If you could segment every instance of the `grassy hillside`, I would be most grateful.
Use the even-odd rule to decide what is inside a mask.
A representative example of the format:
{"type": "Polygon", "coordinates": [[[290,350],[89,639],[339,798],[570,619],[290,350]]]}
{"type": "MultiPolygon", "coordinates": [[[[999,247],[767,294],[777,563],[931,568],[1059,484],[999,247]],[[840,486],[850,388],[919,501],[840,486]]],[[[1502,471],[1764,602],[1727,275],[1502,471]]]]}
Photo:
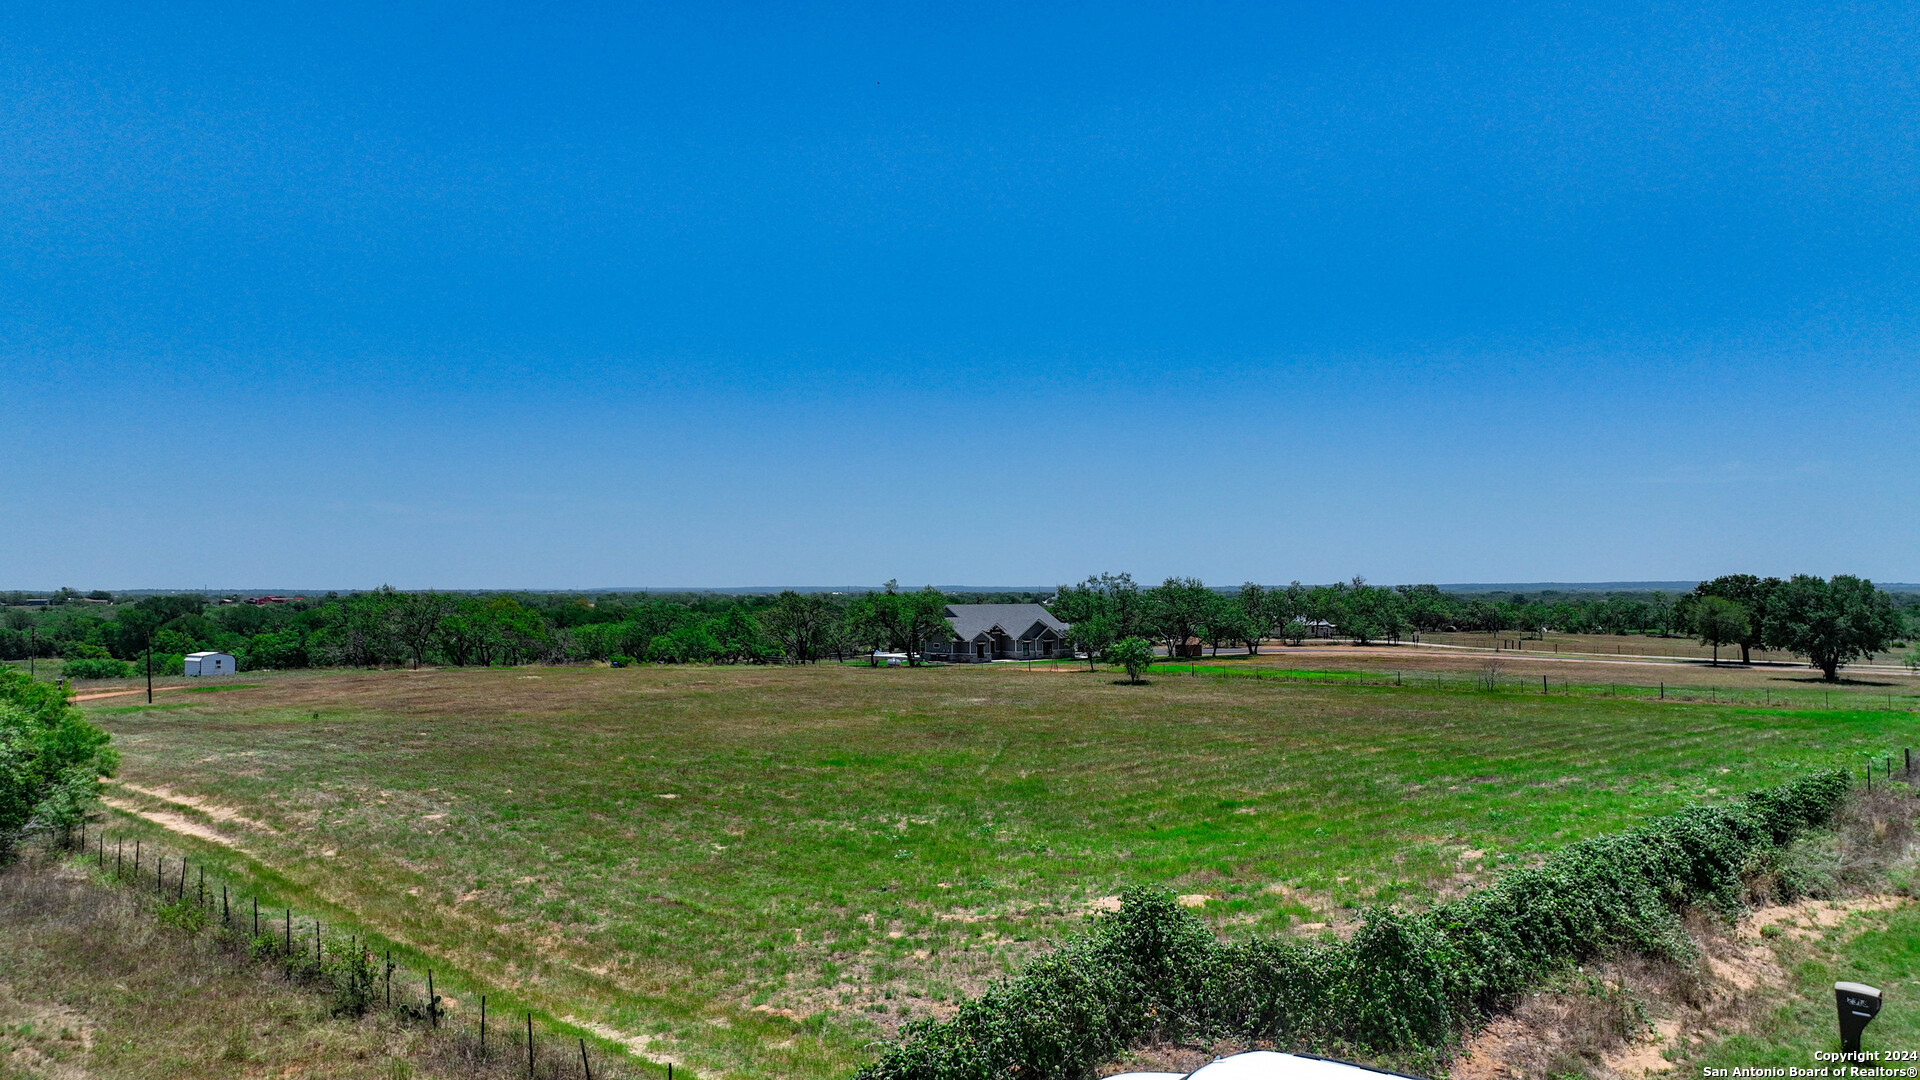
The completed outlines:
{"type": "Polygon", "coordinates": [[[173,695],[152,707],[90,701],[88,714],[114,732],[126,760],[117,802],[211,837],[194,843],[237,874],[305,903],[320,904],[550,1013],[599,1022],[710,1074],[835,1076],[872,1057],[871,1040],[968,992],[1070,928],[1127,882],[1169,883],[1224,933],[1313,931],[1370,902],[1425,903],[1562,844],[1684,805],[1774,783],[1808,766],[1855,762],[1920,742],[1920,729],[1906,711],[1800,712],[1596,697],[1183,677],[1127,688],[1108,675],[1006,668],[911,669],[811,668],[558,669],[264,676],[255,690],[173,695]]]}

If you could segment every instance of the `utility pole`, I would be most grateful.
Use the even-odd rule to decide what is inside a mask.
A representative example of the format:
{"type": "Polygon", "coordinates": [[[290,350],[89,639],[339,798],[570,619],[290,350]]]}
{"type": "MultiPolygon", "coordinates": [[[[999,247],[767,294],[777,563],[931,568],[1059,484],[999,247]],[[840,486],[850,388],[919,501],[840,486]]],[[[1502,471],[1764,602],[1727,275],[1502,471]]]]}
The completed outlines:
{"type": "Polygon", "coordinates": [[[148,632],[146,644],[146,695],[147,703],[151,704],[153,699],[152,672],[152,631],[148,632]]]}
{"type": "Polygon", "coordinates": [[[37,646],[37,626],[30,626],[29,670],[31,679],[35,674],[36,670],[37,646]]]}

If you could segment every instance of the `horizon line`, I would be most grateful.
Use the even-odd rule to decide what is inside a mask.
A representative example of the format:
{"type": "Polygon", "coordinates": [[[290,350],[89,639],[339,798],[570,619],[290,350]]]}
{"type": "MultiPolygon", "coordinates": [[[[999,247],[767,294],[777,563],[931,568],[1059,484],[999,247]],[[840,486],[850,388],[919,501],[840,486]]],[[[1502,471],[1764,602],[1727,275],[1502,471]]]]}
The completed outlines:
{"type": "MultiPolygon", "coordinates": [[[[483,587],[404,589],[398,591],[425,591],[464,594],[524,593],[546,595],[568,594],[589,595],[641,594],[772,595],[787,591],[803,593],[860,593],[881,591],[883,584],[865,585],[652,586],[554,587],[483,587]]],[[[1510,592],[1517,593],[1690,591],[1698,580],[1625,580],[1619,581],[1456,582],[1431,584],[1443,592],[1510,592]]],[[[203,587],[146,587],[102,590],[116,595],[173,595],[197,593],[212,596],[242,595],[253,596],[271,595],[309,598],[372,592],[377,587],[341,588],[219,588],[203,587]]],[[[1041,593],[1058,591],[1060,585],[975,585],[953,584],[933,586],[942,593],[1041,593]]],[[[1920,592],[1920,583],[1880,582],[1875,585],[1883,590],[1920,592]]],[[[56,589],[0,589],[0,593],[53,594],[56,589]]],[[[1236,589],[1236,585],[1217,585],[1215,589],[1236,589]]],[[[1396,584],[1429,584],[1422,581],[1396,584]]]]}

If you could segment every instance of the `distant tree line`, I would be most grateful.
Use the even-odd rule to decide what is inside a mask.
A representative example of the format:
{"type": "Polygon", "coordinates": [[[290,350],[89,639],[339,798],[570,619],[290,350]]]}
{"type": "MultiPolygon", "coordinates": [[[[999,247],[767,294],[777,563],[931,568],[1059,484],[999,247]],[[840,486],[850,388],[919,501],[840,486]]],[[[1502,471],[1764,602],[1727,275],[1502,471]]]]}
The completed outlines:
{"type": "Polygon", "coordinates": [[[211,649],[234,654],[243,669],[411,665],[481,666],[592,661],[623,663],[805,663],[892,651],[915,663],[925,645],[946,632],[941,610],[949,603],[1041,601],[1070,626],[1071,645],[1090,661],[1127,642],[1154,643],[1175,654],[1326,636],[1367,644],[1441,632],[1689,635],[1716,649],[1739,646],[1743,663],[1757,647],[1803,655],[1832,679],[1840,667],[1907,637],[1906,613],[1920,613],[1913,596],[1897,600],[1860,578],[1723,576],[1680,595],[1459,595],[1428,585],[1375,586],[1358,577],[1329,585],[1215,587],[1177,576],[1145,587],[1124,573],[1096,575],[1048,594],[944,595],[931,587],[905,591],[895,583],[861,594],[782,592],[777,595],[672,594],[456,594],[382,589],[268,604],[222,602],[191,594],[155,595],[115,604],[89,603],[74,590],[62,590],[66,603],[6,611],[0,630],[0,659],[61,656],[75,677],[126,675],[152,651],[157,670],[176,671],[184,653],[211,649]]]}
{"type": "Polygon", "coordinates": [[[1329,585],[1305,586],[1297,581],[1283,587],[1247,582],[1236,589],[1210,587],[1193,578],[1170,578],[1155,586],[1141,586],[1124,574],[1102,574],[1059,589],[1052,610],[1075,626],[1074,637],[1080,648],[1098,652],[1106,641],[1138,637],[1161,642],[1171,650],[1198,643],[1215,650],[1226,644],[1257,649],[1262,641],[1281,640],[1296,644],[1306,637],[1329,634],[1361,643],[1400,641],[1413,634],[1448,631],[1475,632],[1666,634],[1683,631],[1675,600],[1656,592],[1649,596],[1565,597],[1490,597],[1447,594],[1434,585],[1374,586],[1359,577],[1329,585]]]}
{"type": "Polygon", "coordinates": [[[859,594],[783,592],[775,596],[702,594],[645,595],[457,594],[380,589],[269,604],[223,602],[195,594],[156,595],[108,606],[68,604],[7,610],[0,621],[0,660],[59,656],[76,678],[135,674],[151,649],[156,671],[176,672],[185,653],[211,649],[233,654],[242,670],[408,665],[484,666],[593,661],[628,663],[729,663],[802,662],[894,651],[916,660],[925,643],[946,629],[941,612],[949,602],[1033,602],[1048,594],[973,594],[950,598],[933,589],[905,590],[891,582],[881,589],[859,594]]]}

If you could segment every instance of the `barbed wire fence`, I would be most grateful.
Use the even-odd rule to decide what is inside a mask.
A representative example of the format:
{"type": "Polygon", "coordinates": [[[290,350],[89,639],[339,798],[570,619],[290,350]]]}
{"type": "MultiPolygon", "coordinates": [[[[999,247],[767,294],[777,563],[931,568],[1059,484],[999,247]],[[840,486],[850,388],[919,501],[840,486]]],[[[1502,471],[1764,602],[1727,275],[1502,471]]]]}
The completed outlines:
{"type": "MultiPolygon", "coordinates": [[[[662,1076],[661,1068],[603,1052],[574,1030],[559,1030],[527,1010],[489,1011],[488,995],[479,995],[476,1009],[438,994],[433,968],[412,968],[350,927],[343,929],[288,905],[262,905],[260,895],[207,874],[207,863],[194,864],[188,855],[151,842],[148,837],[99,826],[83,828],[57,846],[92,868],[100,882],[132,891],[159,922],[185,934],[209,934],[214,944],[234,959],[277,972],[286,981],[329,998],[334,1014],[353,1019],[378,1014],[429,1030],[423,1060],[441,1071],[490,1080],[635,1080],[662,1076]]],[[[672,1080],[675,1066],[667,1064],[663,1075],[672,1080]]]]}
{"type": "MultiPolygon", "coordinates": [[[[1722,704],[1783,709],[1914,712],[1920,705],[1920,688],[1902,684],[1875,684],[1879,689],[1814,687],[1810,688],[1755,688],[1735,686],[1689,686],[1679,682],[1658,681],[1650,683],[1594,682],[1507,673],[1499,661],[1489,660],[1472,669],[1413,669],[1353,671],[1290,670],[1217,659],[1158,658],[1148,671],[1148,677],[1168,678],[1205,677],[1307,685],[1392,687],[1463,692],[1540,694],[1705,704],[1722,704]]],[[[1067,664],[1048,660],[1041,667],[1066,668],[1067,664]]]]}

